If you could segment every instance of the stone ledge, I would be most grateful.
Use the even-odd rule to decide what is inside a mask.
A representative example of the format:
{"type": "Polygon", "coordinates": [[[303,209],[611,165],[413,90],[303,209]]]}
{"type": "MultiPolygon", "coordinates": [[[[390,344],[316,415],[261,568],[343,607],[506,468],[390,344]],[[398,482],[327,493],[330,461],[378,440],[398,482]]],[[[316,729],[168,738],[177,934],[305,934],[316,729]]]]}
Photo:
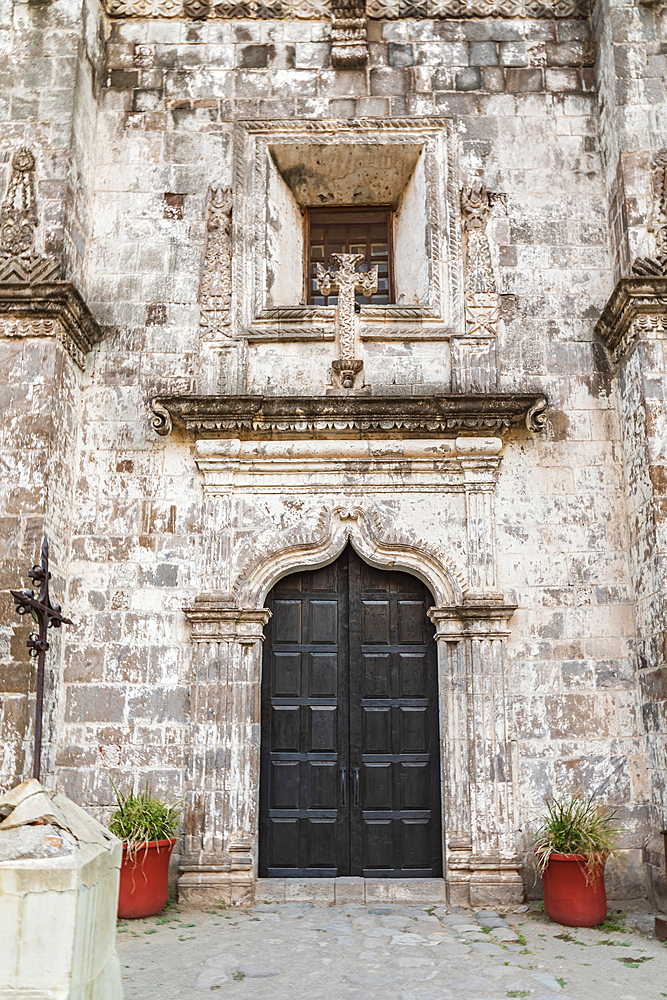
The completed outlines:
{"type": "Polygon", "coordinates": [[[548,398],[540,393],[509,393],[469,394],[460,393],[443,396],[414,396],[406,397],[359,395],[331,396],[201,396],[189,395],[156,397],[151,403],[153,429],[161,436],[169,434],[174,425],[197,437],[256,439],[385,437],[455,437],[463,433],[488,435],[522,423],[532,432],[543,429],[548,398]]]}
{"type": "Polygon", "coordinates": [[[619,280],[601,314],[594,331],[613,355],[625,337],[629,334],[633,321],[641,314],[667,314],[667,277],[633,277],[624,277],[619,280]]]}
{"type": "MultiPolygon", "coordinates": [[[[56,282],[32,284],[26,283],[0,283],[0,321],[28,321],[23,335],[31,335],[31,329],[29,324],[39,320],[57,321],[79,351],[84,355],[90,352],[94,344],[102,340],[103,334],[82,296],[71,282],[60,281],[56,282]]],[[[44,331],[35,326],[32,335],[46,335],[44,331]]]]}

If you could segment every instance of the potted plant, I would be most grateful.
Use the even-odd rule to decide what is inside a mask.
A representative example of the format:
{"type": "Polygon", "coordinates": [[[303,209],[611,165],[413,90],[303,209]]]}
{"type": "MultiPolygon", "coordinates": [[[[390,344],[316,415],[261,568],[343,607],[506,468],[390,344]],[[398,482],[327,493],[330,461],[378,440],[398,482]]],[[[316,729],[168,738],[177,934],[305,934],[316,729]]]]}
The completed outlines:
{"type": "Polygon", "coordinates": [[[166,904],[168,895],[168,873],[170,856],[177,839],[173,836],[182,810],[179,802],[170,803],[150,794],[147,786],[144,791],[123,796],[112,783],[118,806],[110,822],[110,831],[123,841],[123,854],[120,877],[118,908],[118,916],[122,918],[135,918],[153,915],[161,911],[166,904]]]}
{"type": "Polygon", "coordinates": [[[569,801],[555,799],[546,803],[547,809],[534,846],[539,869],[543,877],[544,902],[547,915],[556,922],[569,926],[594,926],[606,919],[607,905],[604,877],[606,860],[615,850],[620,832],[613,824],[615,812],[602,809],[591,797],[586,798],[576,793],[569,801]]]}

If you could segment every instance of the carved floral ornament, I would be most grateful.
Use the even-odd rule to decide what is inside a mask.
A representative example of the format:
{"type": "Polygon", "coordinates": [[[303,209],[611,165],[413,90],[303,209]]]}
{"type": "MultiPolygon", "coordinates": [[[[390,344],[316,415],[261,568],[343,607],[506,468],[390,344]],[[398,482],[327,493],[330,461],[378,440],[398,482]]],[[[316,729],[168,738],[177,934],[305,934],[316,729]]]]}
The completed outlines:
{"type": "Polygon", "coordinates": [[[232,284],[231,219],[233,203],[232,189],[209,188],[207,201],[206,246],[200,286],[200,329],[203,337],[208,340],[229,337],[232,284]]]}
{"type": "Polygon", "coordinates": [[[38,215],[35,191],[35,178],[36,160],[33,152],[24,147],[15,151],[11,160],[11,171],[4,199],[0,208],[0,282],[48,282],[58,279],[60,272],[60,263],[57,258],[45,256],[36,252],[35,247],[38,223],[38,215]]]}
{"type": "Polygon", "coordinates": [[[471,334],[494,336],[496,332],[499,310],[497,291],[487,230],[492,201],[482,180],[476,177],[469,186],[461,190],[461,211],[463,223],[465,282],[464,280],[466,333],[471,334]]]}
{"type": "MultiPolygon", "coordinates": [[[[256,18],[261,19],[295,18],[308,20],[323,19],[352,20],[358,17],[356,11],[363,8],[363,0],[353,0],[347,5],[321,0],[205,0],[102,0],[102,5],[109,16],[121,18],[186,18],[191,20],[256,18]]],[[[487,17],[510,18],[550,18],[587,19],[592,9],[589,0],[366,0],[364,18],[382,19],[415,18],[442,19],[487,17]]]]}

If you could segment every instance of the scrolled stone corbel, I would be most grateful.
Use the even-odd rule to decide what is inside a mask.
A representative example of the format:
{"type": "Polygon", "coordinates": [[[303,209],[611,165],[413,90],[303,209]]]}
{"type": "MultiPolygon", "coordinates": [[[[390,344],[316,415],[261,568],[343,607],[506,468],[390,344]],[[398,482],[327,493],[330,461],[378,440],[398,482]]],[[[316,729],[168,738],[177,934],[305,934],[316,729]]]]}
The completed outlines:
{"type": "Polygon", "coordinates": [[[150,405],[154,416],[151,420],[151,424],[156,433],[161,436],[168,436],[172,430],[172,419],[169,410],[155,399],[153,399],[150,405]]]}
{"type": "Polygon", "coordinates": [[[546,416],[545,411],[548,404],[548,400],[546,396],[541,396],[529,409],[526,414],[526,426],[529,431],[539,432],[544,429],[546,422],[546,416]]]}

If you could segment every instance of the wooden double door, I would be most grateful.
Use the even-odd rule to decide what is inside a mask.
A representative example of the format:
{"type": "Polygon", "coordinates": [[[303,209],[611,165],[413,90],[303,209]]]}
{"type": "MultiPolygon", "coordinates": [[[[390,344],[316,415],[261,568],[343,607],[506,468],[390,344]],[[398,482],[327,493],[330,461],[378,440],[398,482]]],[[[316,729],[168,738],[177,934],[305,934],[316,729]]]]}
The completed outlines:
{"type": "Polygon", "coordinates": [[[264,648],[260,798],[260,877],[436,877],[442,875],[440,821],[440,782],[436,647],[427,610],[434,602],[426,587],[412,575],[370,567],[349,546],[336,562],[319,570],[296,573],[279,581],[266,602],[272,613],[264,648]]]}

